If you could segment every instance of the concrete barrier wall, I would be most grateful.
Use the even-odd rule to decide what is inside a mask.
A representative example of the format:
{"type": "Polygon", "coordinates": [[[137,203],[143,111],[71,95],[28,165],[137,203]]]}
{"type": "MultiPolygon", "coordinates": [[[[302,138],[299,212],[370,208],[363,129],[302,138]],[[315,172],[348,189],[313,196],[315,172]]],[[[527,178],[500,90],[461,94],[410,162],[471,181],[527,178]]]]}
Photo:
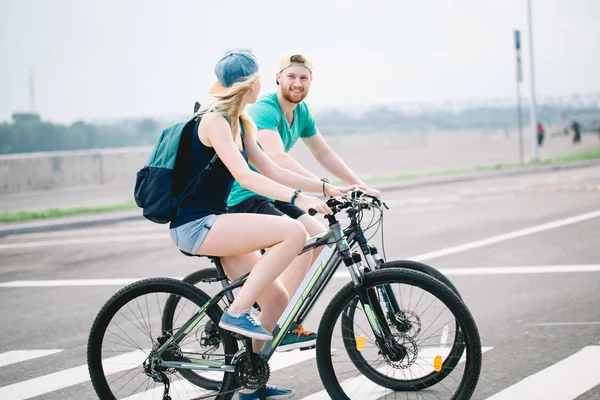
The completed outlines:
{"type": "MultiPolygon", "coordinates": [[[[388,134],[357,134],[326,136],[326,140],[354,171],[362,176],[368,176],[428,169],[447,168],[449,160],[455,166],[514,161],[517,145],[515,132],[496,131],[440,131],[388,134]],[[444,157],[444,163],[435,162],[444,157]],[[481,154],[481,160],[477,159],[477,154],[481,154]]],[[[19,154],[0,156],[0,193],[24,191],[62,187],[127,182],[134,184],[136,172],[144,166],[153,147],[111,149],[19,154]]],[[[291,154],[310,170],[324,176],[329,176],[318,164],[304,145],[294,147],[291,154]]]]}
{"type": "Polygon", "coordinates": [[[151,147],[142,147],[138,148],[128,148],[93,150],[37,153],[19,154],[0,156],[0,193],[47,189],[56,187],[75,186],[95,184],[102,184],[119,181],[135,181],[135,174],[145,164],[152,149],[151,147]]]}

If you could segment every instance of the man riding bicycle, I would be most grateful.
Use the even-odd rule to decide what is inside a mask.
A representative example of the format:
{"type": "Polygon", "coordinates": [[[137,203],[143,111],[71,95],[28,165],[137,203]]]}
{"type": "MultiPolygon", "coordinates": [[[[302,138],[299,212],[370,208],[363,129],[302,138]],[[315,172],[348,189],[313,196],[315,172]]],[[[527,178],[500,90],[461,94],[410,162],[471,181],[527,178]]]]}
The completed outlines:
{"type": "MultiPolygon", "coordinates": [[[[249,114],[257,126],[258,132],[258,141],[263,150],[281,167],[307,177],[319,179],[288,154],[301,137],[317,161],[334,176],[351,185],[359,186],[366,189],[365,185],[330,147],[318,130],[311,113],[304,100],[308,94],[311,85],[313,68],[312,63],[304,54],[287,54],[281,58],[276,76],[278,87],[277,92],[266,95],[250,108],[249,114]]],[[[244,188],[236,181],[228,199],[229,213],[252,213],[287,216],[297,220],[302,223],[311,237],[318,235],[326,231],[325,227],[315,219],[307,215],[305,211],[292,204],[267,198],[244,188]]],[[[278,351],[288,351],[298,348],[305,349],[316,345],[316,335],[294,322],[279,347],[278,351]]],[[[278,278],[292,297],[308,270],[309,263],[306,269],[289,268],[278,278]]],[[[322,178],[323,184],[322,190],[325,197],[331,196],[334,187],[328,184],[328,179],[322,178]]],[[[379,192],[374,189],[367,189],[368,193],[379,196],[379,192]]],[[[313,260],[319,255],[313,252],[313,260]]]]}

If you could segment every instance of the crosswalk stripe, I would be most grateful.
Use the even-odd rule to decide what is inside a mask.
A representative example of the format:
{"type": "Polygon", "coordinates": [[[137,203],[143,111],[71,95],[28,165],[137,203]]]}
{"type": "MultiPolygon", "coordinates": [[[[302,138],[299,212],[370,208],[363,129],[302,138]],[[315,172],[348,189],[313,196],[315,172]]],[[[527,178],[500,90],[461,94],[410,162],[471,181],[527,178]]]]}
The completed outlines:
{"type": "MultiPolygon", "coordinates": [[[[74,385],[86,382],[90,380],[87,364],[20,382],[0,388],[0,399],[23,400],[68,387],[74,385]]],[[[107,375],[131,369],[134,365],[140,365],[146,357],[146,353],[142,351],[136,351],[117,356],[104,360],[104,370],[107,375]]]]}
{"type": "MultiPolygon", "coordinates": [[[[342,388],[346,394],[351,394],[351,398],[361,399],[370,398],[381,398],[393,391],[379,386],[362,375],[357,377],[348,379],[341,383],[342,388]],[[370,397],[375,395],[378,397],[370,397]]],[[[438,354],[448,354],[450,347],[444,348],[435,348],[427,349],[419,352],[419,358],[431,360],[438,354]]],[[[300,399],[303,400],[322,400],[329,399],[329,394],[324,390],[300,399]]],[[[411,370],[418,368],[422,373],[422,366],[416,364],[406,370],[410,376],[420,376],[416,374],[411,370]]],[[[388,373],[389,366],[381,368],[377,370],[384,374],[388,373]]],[[[482,347],[482,353],[490,350],[494,347],[482,347]]],[[[459,362],[463,362],[465,357],[463,356],[459,362]]]]}
{"type": "MultiPolygon", "coordinates": [[[[39,377],[0,388],[0,399],[23,400],[85,382],[90,380],[87,364],[76,367],[39,377]]],[[[122,372],[140,365],[147,355],[144,351],[135,351],[106,359],[102,364],[106,375],[122,372]]],[[[315,358],[316,351],[313,349],[304,351],[297,350],[284,353],[275,353],[269,363],[272,372],[281,369],[315,358]]],[[[45,351],[39,350],[37,351],[14,351],[0,354],[0,363],[4,360],[14,360],[17,355],[21,355],[22,361],[55,353],[63,350],[50,350],[45,351]],[[33,355],[37,353],[36,357],[23,358],[26,354],[33,355]]],[[[173,382],[173,393],[178,389],[180,394],[190,392],[197,396],[198,390],[197,386],[191,386],[185,381],[173,382]]],[[[163,388],[160,387],[152,390],[162,393],[163,388]]],[[[3,365],[6,365],[19,361],[13,361],[3,365]]],[[[139,397],[139,393],[131,398],[139,397]]]]}
{"type": "Polygon", "coordinates": [[[64,350],[59,349],[50,349],[48,350],[18,350],[5,352],[0,354],[0,367],[34,359],[58,353],[64,350]]]}
{"type": "Polygon", "coordinates": [[[540,399],[571,400],[600,384],[600,346],[588,346],[576,353],[545,369],[526,378],[504,390],[488,398],[488,400],[515,400],[540,399]],[[565,380],[566,375],[570,377],[565,380]]]}

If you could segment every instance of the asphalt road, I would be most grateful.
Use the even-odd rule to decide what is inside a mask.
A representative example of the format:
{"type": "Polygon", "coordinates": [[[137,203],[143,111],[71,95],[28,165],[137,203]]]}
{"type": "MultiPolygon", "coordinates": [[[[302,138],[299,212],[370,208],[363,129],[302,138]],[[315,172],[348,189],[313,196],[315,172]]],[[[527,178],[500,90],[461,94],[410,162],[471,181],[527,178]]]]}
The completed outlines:
{"type": "MultiPolygon", "coordinates": [[[[415,259],[434,266],[446,274],[458,288],[476,320],[484,348],[482,373],[473,399],[600,399],[600,203],[600,167],[577,170],[385,192],[384,197],[391,209],[385,213],[384,234],[387,259],[415,259]]],[[[107,299],[128,281],[151,276],[183,276],[197,269],[210,266],[208,260],[183,257],[172,245],[165,228],[142,220],[83,229],[0,237],[0,399],[96,399],[87,374],[85,354],[88,333],[95,315],[107,299]]],[[[296,388],[298,400],[324,390],[313,357],[274,372],[271,381],[275,384],[296,388]]],[[[316,330],[324,308],[347,279],[334,279],[305,323],[306,328],[316,330]]],[[[381,238],[373,238],[381,248],[381,238]]]]}

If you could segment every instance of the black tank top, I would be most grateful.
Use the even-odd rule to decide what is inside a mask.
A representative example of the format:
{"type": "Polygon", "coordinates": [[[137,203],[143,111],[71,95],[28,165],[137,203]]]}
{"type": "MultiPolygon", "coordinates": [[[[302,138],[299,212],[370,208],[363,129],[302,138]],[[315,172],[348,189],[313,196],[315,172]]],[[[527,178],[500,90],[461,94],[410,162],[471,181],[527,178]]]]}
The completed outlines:
{"type": "MultiPolygon", "coordinates": [[[[227,212],[227,200],[234,182],[234,178],[222,161],[218,159],[209,170],[201,177],[201,181],[198,188],[195,192],[188,195],[178,210],[177,216],[170,222],[170,228],[174,228],[204,217],[213,214],[219,215],[227,212]]],[[[188,182],[194,177],[198,175],[209,163],[215,154],[214,148],[205,146],[200,140],[198,136],[198,129],[201,118],[196,123],[192,136],[191,157],[191,167],[188,182]]],[[[248,158],[245,146],[243,146],[242,155],[247,162],[248,158]]],[[[244,134],[243,128],[240,123],[242,138],[244,134]]]]}

